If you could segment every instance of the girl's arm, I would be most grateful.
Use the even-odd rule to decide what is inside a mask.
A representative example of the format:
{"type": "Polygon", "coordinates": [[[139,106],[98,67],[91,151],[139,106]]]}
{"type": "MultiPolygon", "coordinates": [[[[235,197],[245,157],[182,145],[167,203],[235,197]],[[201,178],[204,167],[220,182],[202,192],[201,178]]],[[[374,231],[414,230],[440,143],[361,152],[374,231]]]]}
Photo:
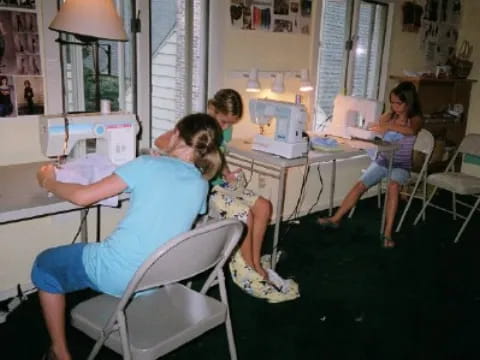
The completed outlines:
{"type": "Polygon", "coordinates": [[[48,191],[53,193],[59,197],[80,206],[87,206],[120,193],[124,191],[128,185],[118,175],[113,174],[97,182],[87,185],[60,182],[56,180],[54,165],[50,164],[41,167],[37,173],[37,178],[39,185],[48,191]]]}
{"type": "Polygon", "coordinates": [[[154,144],[159,150],[166,150],[174,133],[174,130],[170,130],[161,135],[155,139],[154,144]]]}
{"type": "Polygon", "coordinates": [[[385,124],[385,131],[395,131],[402,134],[407,136],[416,135],[420,130],[422,128],[423,122],[422,118],[420,116],[416,116],[412,118],[411,117],[409,126],[407,125],[402,125],[391,123],[389,123],[385,124]]]}

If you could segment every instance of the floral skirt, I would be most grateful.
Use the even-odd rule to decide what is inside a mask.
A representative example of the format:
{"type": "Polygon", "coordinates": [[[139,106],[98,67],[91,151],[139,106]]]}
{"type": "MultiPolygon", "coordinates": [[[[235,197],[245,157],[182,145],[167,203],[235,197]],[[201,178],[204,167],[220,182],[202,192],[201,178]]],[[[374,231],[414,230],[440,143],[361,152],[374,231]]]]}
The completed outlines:
{"type": "Polygon", "coordinates": [[[237,250],[230,261],[229,266],[233,282],[245,292],[250,295],[258,298],[265,299],[270,303],[279,303],[295,299],[300,297],[298,285],[293,279],[283,279],[270,268],[269,254],[262,257],[262,265],[268,272],[270,281],[266,280],[245,262],[241,254],[240,250],[237,250]]]}
{"type": "Polygon", "coordinates": [[[255,203],[259,197],[254,191],[241,187],[236,189],[226,184],[224,185],[215,185],[210,192],[209,201],[209,207],[216,217],[224,219],[227,218],[232,218],[247,223],[247,220],[250,209],[255,203]]]}

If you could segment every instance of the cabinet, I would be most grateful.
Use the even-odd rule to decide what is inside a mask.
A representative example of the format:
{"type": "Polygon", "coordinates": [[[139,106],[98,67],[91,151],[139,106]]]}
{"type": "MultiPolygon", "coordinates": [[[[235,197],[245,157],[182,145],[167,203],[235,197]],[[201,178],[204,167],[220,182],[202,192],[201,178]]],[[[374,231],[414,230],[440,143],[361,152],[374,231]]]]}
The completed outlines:
{"type": "Polygon", "coordinates": [[[450,157],[465,135],[470,99],[471,87],[477,80],[465,79],[443,79],[417,78],[397,76],[391,76],[390,78],[399,81],[411,81],[416,87],[424,116],[424,128],[432,132],[436,140],[435,147],[429,170],[432,172],[442,171],[448,162],[450,157]],[[451,115],[446,111],[455,104],[461,104],[463,108],[463,112],[461,116],[457,117],[451,115]]]}

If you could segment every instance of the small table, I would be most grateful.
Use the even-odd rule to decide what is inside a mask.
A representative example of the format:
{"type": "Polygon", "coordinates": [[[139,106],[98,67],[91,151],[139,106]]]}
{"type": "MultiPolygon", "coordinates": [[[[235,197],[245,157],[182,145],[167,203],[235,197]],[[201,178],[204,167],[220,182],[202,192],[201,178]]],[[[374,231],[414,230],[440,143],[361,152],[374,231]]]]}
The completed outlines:
{"type": "MultiPolygon", "coordinates": [[[[349,158],[360,155],[364,155],[367,149],[376,149],[390,154],[390,158],[387,179],[390,178],[393,153],[399,146],[386,143],[376,143],[364,141],[343,139],[336,139],[340,142],[341,151],[324,152],[318,151],[310,151],[307,156],[292,159],[288,159],[272,154],[251,149],[252,141],[247,139],[233,139],[227,145],[227,156],[229,159],[229,163],[235,166],[277,179],[279,183],[277,191],[277,201],[275,215],[275,223],[272,256],[272,267],[274,270],[276,263],[277,248],[279,239],[280,225],[284,208],[284,203],[287,169],[300,166],[308,166],[328,162],[332,162],[332,172],[330,186],[329,209],[329,214],[332,215],[335,187],[336,160],[349,158]]],[[[384,205],[380,230],[380,234],[383,234],[386,213],[384,205]]],[[[387,200],[387,196],[385,196],[385,205],[387,200]]]]}

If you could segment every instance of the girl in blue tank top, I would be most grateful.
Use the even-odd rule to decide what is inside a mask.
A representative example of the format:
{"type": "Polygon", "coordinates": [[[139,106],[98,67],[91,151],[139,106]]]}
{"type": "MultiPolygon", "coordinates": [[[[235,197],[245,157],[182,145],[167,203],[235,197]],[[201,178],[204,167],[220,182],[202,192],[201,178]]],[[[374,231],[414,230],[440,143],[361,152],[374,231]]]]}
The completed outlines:
{"type": "MultiPolygon", "coordinates": [[[[391,178],[387,188],[388,195],[386,207],[386,219],[383,245],[388,248],[395,247],[392,237],[393,225],[398,206],[398,202],[401,186],[407,183],[412,163],[413,146],[418,132],[422,126],[422,115],[417,92],[413,83],[407,81],[399,83],[390,93],[389,97],[391,110],[382,115],[378,123],[369,128],[373,131],[383,134],[383,140],[400,145],[399,149],[394,153],[392,167],[391,178]]],[[[343,216],[348,213],[367,189],[376,184],[388,175],[388,157],[381,152],[349,192],[336,212],[332,217],[318,219],[318,223],[324,228],[334,228],[338,227],[343,216]]]]}

